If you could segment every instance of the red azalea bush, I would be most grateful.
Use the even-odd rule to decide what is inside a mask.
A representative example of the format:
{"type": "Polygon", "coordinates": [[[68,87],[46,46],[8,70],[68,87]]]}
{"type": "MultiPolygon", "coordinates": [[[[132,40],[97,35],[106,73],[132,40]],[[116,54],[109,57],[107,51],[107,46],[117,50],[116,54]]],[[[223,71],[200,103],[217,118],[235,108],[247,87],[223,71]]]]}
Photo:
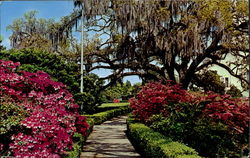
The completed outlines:
{"type": "Polygon", "coordinates": [[[164,85],[159,82],[153,82],[149,83],[142,87],[142,88],[135,98],[132,98],[129,100],[131,108],[133,109],[133,114],[139,119],[145,122],[148,119],[154,114],[165,113],[167,113],[164,106],[168,104],[173,104],[183,102],[191,102],[192,100],[192,95],[187,93],[188,92],[183,89],[181,89],[180,85],[176,84],[172,84],[174,83],[170,81],[168,83],[164,85]]]}
{"type": "Polygon", "coordinates": [[[216,121],[220,121],[227,125],[230,130],[234,133],[242,133],[248,128],[249,118],[249,117],[248,113],[249,109],[248,99],[237,98],[233,98],[229,95],[222,95],[211,93],[209,95],[205,97],[205,99],[208,103],[205,107],[203,111],[203,115],[204,115],[211,118],[216,121]]]}
{"type": "Polygon", "coordinates": [[[221,95],[210,92],[206,94],[189,92],[181,88],[180,85],[173,84],[169,82],[166,84],[162,84],[158,82],[153,82],[145,85],[137,95],[135,98],[130,99],[130,105],[133,110],[134,117],[142,121],[154,129],[176,140],[184,142],[197,150],[202,156],[209,157],[238,157],[241,151],[249,152],[246,147],[248,140],[248,127],[249,117],[248,112],[249,108],[248,99],[238,98],[233,98],[228,95],[221,95]]]}
{"type": "Polygon", "coordinates": [[[0,99],[8,97],[12,102],[23,108],[28,112],[28,116],[20,122],[20,131],[16,131],[11,137],[12,141],[8,143],[0,141],[0,148],[8,148],[5,146],[9,144],[9,148],[14,155],[16,157],[61,157],[65,155],[67,151],[72,148],[72,137],[75,132],[78,132],[85,135],[88,128],[85,117],[78,114],[77,112],[78,106],[74,102],[73,97],[62,83],[53,81],[48,74],[40,71],[36,73],[32,73],[24,71],[16,72],[16,68],[21,64],[0,60],[0,99]]]}
{"type": "Polygon", "coordinates": [[[120,103],[120,100],[119,99],[115,99],[114,98],[113,103],[120,103]]]}
{"type": "MultiPolygon", "coordinates": [[[[166,116],[172,111],[167,111],[170,105],[181,103],[200,104],[205,102],[205,106],[200,106],[202,113],[203,117],[208,117],[217,120],[221,121],[226,124],[232,129],[236,130],[238,133],[242,133],[244,129],[248,127],[249,116],[248,115],[248,107],[249,109],[248,99],[237,98],[233,98],[229,95],[222,95],[210,92],[206,95],[201,95],[189,92],[183,89],[178,84],[174,84],[170,81],[166,84],[162,84],[159,82],[155,82],[149,83],[142,87],[141,91],[137,95],[136,97],[129,100],[131,108],[133,109],[133,113],[136,117],[142,121],[146,122],[152,115],[157,114],[162,114],[166,116]]],[[[182,107],[174,106],[180,109],[182,107]]]]}

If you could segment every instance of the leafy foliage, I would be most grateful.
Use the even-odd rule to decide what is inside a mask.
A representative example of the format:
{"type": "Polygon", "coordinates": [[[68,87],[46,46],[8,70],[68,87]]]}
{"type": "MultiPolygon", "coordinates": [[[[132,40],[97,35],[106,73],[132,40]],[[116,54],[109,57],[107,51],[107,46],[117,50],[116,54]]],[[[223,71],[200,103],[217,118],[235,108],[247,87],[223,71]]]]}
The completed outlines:
{"type": "Polygon", "coordinates": [[[227,125],[230,130],[234,133],[242,133],[247,129],[249,120],[248,111],[249,106],[247,101],[249,100],[245,99],[237,98],[232,98],[228,95],[223,95],[221,96],[217,94],[212,94],[206,97],[206,101],[210,101],[209,102],[206,106],[203,112],[204,114],[205,115],[216,120],[217,120],[221,121],[227,125]]]}
{"type": "Polygon", "coordinates": [[[80,73],[79,66],[74,63],[68,63],[64,60],[58,55],[37,49],[23,49],[21,50],[12,50],[0,52],[0,59],[10,60],[16,62],[23,63],[17,70],[23,70],[31,72],[42,71],[47,72],[55,80],[64,83],[69,91],[73,94],[75,100],[78,105],[83,105],[84,107],[82,112],[93,112],[95,109],[101,102],[99,95],[99,88],[103,83],[102,81],[98,81],[98,77],[93,74],[88,74],[84,75],[83,81],[84,87],[84,94],[78,94],[80,90],[80,73]]]}
{"type": "Polygon", "coordinates": [[[0,117],[0,147],[0,155],[1,155],[6,151],[7,151],[9,144],[11,141],[11,136],[15,133],[16,133],[22,129],[20,122],[21,121],[26,117],[28,116],[28,113],[21,107],[16,104],[17,103],[12,102],[10,98],[6,97],[0,97],[0,112],[1,110],[0,117]]]}
{"type": "Polygon", "coordinates": [[[126,83],[118,83],[110,87],[109,87],[102,92],[103,96],[103,98],[105,101],[106,102],[114,101],[114,99],[121,99],[126,101],[130,98],[135,96],[137,92],[135,88],[137,88],[137,85],[133,86],[131,84],[128,80],[126,83]]]}
{"type": "Polygon", "coordinates": [[[133,110],[133,113],[136,117],[145,122],[146,120],[154,114],[162,113],[166,113],[167,115],[167,111],[165,111],[164,105],[168,104],[172,104],[182,102],[188,101],[189,100],[188,96],[192,97],[185,90],[181,89],[180,85],[176,85],[169,81],[170,82],[165,85],[164,85],[159,82],[155,82],[149,83],[142,87],[141,91],[138,93],[136,97],[129,100],[130,104],[133,110]]]}
{"type": "Polygon", "coordinates": [[[242,93],[241,92],[236,86],[232,85],[231,84],[230,89],[225,93],[231,95],[233,97],[242,97],[242,93]]]}
{"type": "MultiPolygon", "coordinates": [[[[11,137],[11,141],[8,148],[12,151],[15,157],[60,157],[66,154],[66,151],[72,149],[72,137],[75,132],[85,135],[88,127],[85,117],[80,115],[77,113],[78,105],[74,103],[73,97],[64,84],[51,80],[49,75],[41,71],[35,73],[24,71],[17,72],[16,68],[21,64],[15,62],[0,60],[0,98],[9,97],[10,101],[11,102],[19,107],[24,109],[28,116],[24,118],[22,117],[22,113],[20,113],[20,120],[19,124],[23,129],[13,132],[11,137]]],[[[4,142],[0,142],[1,144],[5,144],[4,142]]]]}
{"type": "Polygon", "coordinates": [[[2,45],[3,40],[1,36],[0,37],[0,51],[1,51],[6,49],[7,48],[2,45]]]}
{"type": "MultiPolygon", "coordinates": [[[[66,39],[66,37],[59,34],[59,28],[65,24],[65,22],[69,20],[68,16],[63,17],[59,22],[57,22],[53,19],[51,19],[37,18],[37,15],[38,11],[34,10],[27,12],[21,17],[14,20],[11,25],[10,25],[6,28],[12,32],[12,33],[10,37],[11,46],[16,49],[31,48],[37,48],[48,51],[49,52],[55,52],[65,57],[74,57],[75,60],[75,56],[77,53],[77,48],[75,47],[76,43],[76,39],[71,36],[70,37],[68,32],[67,37],[66,39]],[[60,37],[60,43],[59,41],[58,43],[59,39],[60,37]]],[[[68,61],[72,61],[72,59],[68,59],[68,61]]]]}
{"type": "Polygon", "coordinates": [[[38,49],[25,49],[19,50],[11,49],[13,50],[5,51],[0,53],[0,57],[1,59],[10,60],[16,62],[20,62],[22,65],[17,69],[21,70],[25,70],[31,72],[35,72],[39,70],[42,71],[46,72],[51,75],[53,79],[64,83],[68,86],[69,90],[74,93],[78,92],[79,89],[78,84],[76,79],[78,79],[80,75],[78,69],[79,69],[77,64],[66,64],[64,60],[58,55],[51,53],[38,49]]]}
{"type": "Polygon", "coordinates": [[[204,91],[209,92],[207,91],[212,91],[216,93],[223,94],[225,94],[225,84],[220,80],[220,76],[218,75],[216,71],[208,70],[206,71],[205,71],[197,75],[197,77],[196,81],[193,82],[196,83],[197,86],[204,89],[204,91]]]}
{"type": "Polygon", "coordinates": [[[94,120],[94,124],[100,124],[114,117],[125,114],[130,112],[132,110],[127,106],[121,106],[119,107],[110,109],[106,111],[101,112],[93,114],[94,115],[85,115],[89,118],[95,119],[94,120]]]}
{"type": "Polygon", "coordinates": [[[218,157],[216,156],[225,157],[239,157],[242,151],[244,151],[246,155],[249,152],[247,148],[248,138],[248,126],[249,118],[248,111],[249,107],[247,99],[239,98],[233,98],[229,95],[222,95],[211,92],[205,94],[193,93],[188,92],[182,89],[177,85],[170,84],[164,85],[157,83],[149,83],[143,87],[137,96],[130,101],[134,116],[148,125],[155,130],[178,141],[181,141],[196,149],[202,156],[209,157],[218,157]]]}
{"type": "Polygon", "coordinates": [[[76,93],[74,97],[74,98],[76,101],[76,103],[82,106],[81,111],[82,112],[84,112],[90,114],[94,113],[97,109],[97,107],[101,105],[102,101],[100,90],[100,88],[103,84],[103,81],[98,80],[98,76],[94,74],[86,74],[83,78],[83,93],[76,93]]]}
{"type": "Polygon", "coordinates": [[[9,102],[12,100],[10,99],[5,98],[7,97],[2,97],[0,103],[0,112],[1,110],[0,117],[0,135],[2,135],[12,131],[15,131],[18,127],[19,129],[19,122],[25,118],[26,116],[27,118],[27,113],[23,108],[19,106],[15,103],[9,102]]]}
{"type": "Polygon", "coordinates": [[[156,132],[151,129],[143,124],[136,122],[132,122],[134,121],[130,119],[127,121],[128,125],[128,135],[132,142],[141,152],[142,156],[148,158],[154,157],[155,158],[179,157],[185,156],[189,158],[198,158],[200,157],[195,150],[181,143],[174,141],[169,137],[163,135],[158,132],[156,132]]]}

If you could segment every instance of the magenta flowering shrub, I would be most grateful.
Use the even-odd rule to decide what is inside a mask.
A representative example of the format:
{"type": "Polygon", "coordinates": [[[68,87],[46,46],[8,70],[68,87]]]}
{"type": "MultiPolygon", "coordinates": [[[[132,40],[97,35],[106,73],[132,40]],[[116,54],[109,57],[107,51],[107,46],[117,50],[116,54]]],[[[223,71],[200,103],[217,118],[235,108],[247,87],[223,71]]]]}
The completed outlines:
{"type": "Polygon", "coordinates": [[[169,107],[174,104],[175,110],[179,111],[178,108],[181,109],[181,107],[177,104],[182,103],[198,104],[205,103],[205,106],[198,106],[202,112],[201,117],[207,117],[212,119],[215,121],[220,121],[224,123],[234,132],[239,133],[243,133],[244,129],[248,129],[248,124],[249,118],[248,114],[249,106],[247,99],[237,98],[233,98],[229,95],[222,95],[210,92],[206,95],[201,95],[189,92],[183,89],[181,89],[180,85],[169,82],[166,84],[162,84],[159,82],[153,82],[145,85],[137,95],[136,97],[129,100],[131,108],[133,109],[133,114],[139,119],[145,122],[154,114],[162,114],[166,117],[170,111],[168,111],[169,107]]]}
{"type": "MultiPolygon", "coordinates": [[[[73,97],[62,83],[53,81],[48,74],[40,71],[36,73],[26,72],[27,71],[16,72],[16,68],[21,64],[0,60],[0,98],[8,97],[14,102],[23,108],[28,112],[28,116],[20,122],[20,126],[25,128],[12,136],[12,141],[9,145],[9,148],[15,157],[61,157],[66,155],[66,151],[72,149],[72,137],[75,132],[85,135],[88,128],[85,117],[78,114],[77,112],[78,106],[74,102],[73,97]]],[[[1,146],[2,149],[4,142],[0,142],[1,146]]]]}
{"type": "Polygon", "coordinates": [[[173,83],[169,81],[168,83],[164,85],[159,82],[155,82],[149,83],[142,87],[141,91],[137,94],[136,98],[132,98],[129,100],[131,108],[133,109],[133,114],[139,119],[143,121],[145,121],[150,118],[153,114],[166,113],[167,113],[164,106],[168,104],[173,104],[183,102],[190,102],[192,96],[189,94],[177,84],[173,84],[173,83]]]}
{"type": "Polygon", "coordinates": [[[203,111],[203,114],[207,117],[211,118],[216,121],[220,121],[227,125],[229,129],[232,133],[243,133],[245,129],[246,130],[247,130],[249,121],[249,114],[248,116],[249,106],[248,101],[247,99],[237,98],[233,98],[232,99],[230,95],[222,95],[211,93],[209,95],[204,98],[206,98],[205,100],[209,102],[203,111]]]}
{"type": "Polygon", "coordinates": [[[183,89],[178,85],[169,83],[163,84],[157,82],[145,84],[135,98],[130,99],[130,105],[135,118],[145,123],[155,130],[175,140],[183,142],[198,151],[201,156],[208,157],[241,157],[243,152],[244,156],[249,153],[248,146],[249,106],[248,99],[240,98],[233,98],[229,95],[222,95],[211,92],[205,94],[189,92],[183,89]]]}

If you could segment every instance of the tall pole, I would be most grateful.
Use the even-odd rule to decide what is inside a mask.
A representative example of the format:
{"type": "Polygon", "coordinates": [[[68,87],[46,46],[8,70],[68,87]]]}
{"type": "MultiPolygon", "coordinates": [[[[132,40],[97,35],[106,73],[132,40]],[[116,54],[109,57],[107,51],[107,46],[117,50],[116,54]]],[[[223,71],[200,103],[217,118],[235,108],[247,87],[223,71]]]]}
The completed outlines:
{"type": "MultiPolygon", "coordinates": [[[[249,37],[248,41],[249,39],[248,44],[249,44],[248,47],[250,48],[250,20],[248,17],[248,37],[249,35],[248,39],[249,37]]],[[[248,81],[249,83],[250,79],[250,75],[249,77],[250,74],[249,72],[250,70],[250,57],[248,57],[248,61],[249,67],[247,75],[249,75],[247,77],[249,78],[248,81]]],[[[248,15],[250,18],[250,0],[248,0],[248,15]]],[[[248,141],[250,141],[250,134],[248,137],[248,141]]],[[[250,107],[248,113],[249,115],[250,113],[250,107]]],[[[250,120],[248,124],[250,127],[250,120]]],[[[249,94],[250,92],[250,90],[248,89],[249,94]]],[[[249,55],[250,53],[250,49],[249,50],[249,55]]],[[[250,129],[249,127],[249,131],[250,133],[250,129]]],[[[249,96],[248,97],[249,99],[249,96]]],[[[249,154],[248,155],[249,157],[249,154]]]]}
{"type": "Polygon", "coordinates": [[[83,93],[83,30],[84,32],[83,27],[83,6],[82,8],[82,12],[81,27],[81,81],[80,88],[80,92],[83,93]]]}
{"type": "Polygon", "coordinates": [[[2,42],[3,38],[2,40],[1,30],[1,23],[2,25],[1,20],[1,9],[2,1],[0,1],[0,39],[2,43],[3,41],[2,42]]]}

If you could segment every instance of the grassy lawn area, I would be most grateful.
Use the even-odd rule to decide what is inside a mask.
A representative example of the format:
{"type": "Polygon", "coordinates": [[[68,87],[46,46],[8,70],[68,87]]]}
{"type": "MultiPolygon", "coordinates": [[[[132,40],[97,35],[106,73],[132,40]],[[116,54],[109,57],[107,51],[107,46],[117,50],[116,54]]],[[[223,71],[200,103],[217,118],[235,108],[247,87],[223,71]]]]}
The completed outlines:
{"type": "Polygon", "coordinates": [[[104,103],[100,106],[98,106],[102,108],[109,107],[117,107],[129,105],[129,103],[127,102],[125,103],[104,103]]]}

